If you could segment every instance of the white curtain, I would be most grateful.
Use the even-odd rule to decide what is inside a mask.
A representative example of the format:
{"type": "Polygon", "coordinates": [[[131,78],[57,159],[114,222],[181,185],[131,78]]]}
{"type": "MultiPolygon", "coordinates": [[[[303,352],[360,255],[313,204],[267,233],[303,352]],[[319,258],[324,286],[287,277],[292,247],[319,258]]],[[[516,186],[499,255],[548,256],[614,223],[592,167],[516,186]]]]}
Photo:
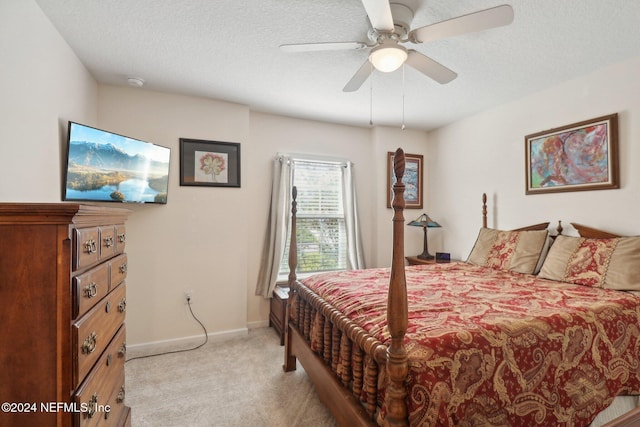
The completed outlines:
{"type": "Polygon", "coordinates": [[[256,291],[256,295],[261,295],[266,298],[270,297],[276,285],[279,267],[284,252],[291,215],[292,162],[289,156],[277,156],[273,162],[273,169],[271,198],[269,214],[256,291]]]}
{"type": "MultiPolygon", "coordinates": [[[[291,195],[296,158],[307,160],[323,161],[320,159],[307,156],[299,156],[279,155],[273,162],[273,177],[269,215],[256,291],[256,295],[260,295],[266,298],[270,298],[277,282],[280,264],[284,253],[291,216],[291,195]]],[[[345,226],[347,237],[347,265],[349,269],[358,269],[365,268],[364,263],[359,225],[353,173],[353,164],[349,161],[343,161],[342,166],[343,204],[345,216],[345,226]]]]}
{"type": "Polygon", "coordinates": [[[353,176],[353,162],[347,162],[343,169],[343,190],[345,218],[345,224],[347,239],[347,260],[349,269],[360,269],[365,268],[363,256],[359,223],[358,217],[355,184],[353,176]]]}

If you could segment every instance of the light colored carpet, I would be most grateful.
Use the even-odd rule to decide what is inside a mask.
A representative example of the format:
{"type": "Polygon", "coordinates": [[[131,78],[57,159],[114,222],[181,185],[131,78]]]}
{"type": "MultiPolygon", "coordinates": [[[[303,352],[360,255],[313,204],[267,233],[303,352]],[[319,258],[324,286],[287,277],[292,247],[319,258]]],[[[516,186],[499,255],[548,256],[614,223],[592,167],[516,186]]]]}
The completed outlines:
{"type": "Polygon", "coordinates": [[[284,348],[279,345],[279,338],[272,328],[251,329],[246,337],[235,338],[222,342],[211,342],[197,350],[128,361],[126,365],[126,402],[132,409],[132,427],[196,427],[205,426],[228,427],[243,426],[286,427],[336,427],[337,423],[319,400],[305,372],[299,364],[297,371],[286,373],[282,370],[284,348]]]}

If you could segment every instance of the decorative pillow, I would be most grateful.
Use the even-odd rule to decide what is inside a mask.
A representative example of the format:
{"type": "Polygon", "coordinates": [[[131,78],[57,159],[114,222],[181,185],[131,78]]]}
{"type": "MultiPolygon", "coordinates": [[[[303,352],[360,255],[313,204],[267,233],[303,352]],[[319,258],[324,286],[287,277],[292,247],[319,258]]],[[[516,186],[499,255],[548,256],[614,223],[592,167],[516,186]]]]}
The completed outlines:
{"type": "Polygon", "coordinates": [[[547,235],[547,230],[523,231],[504,231],[486,228],[481,228],[477,239],[467,261],[472,264],[528,274],[533,274],[545,246],[547,235]]]}
{"type": "Polygon", "coordinates": [[[619,290],[640,291],[640,237],[627,237],[598,239],[566,236],[558,236],[550,249],[538,277],[588,286],[619,290]]]}
{"type": "Polygon", "coordinates": [[[537,263],[533,274],[537,274],[536,275],[540,272],[549,250],[553,243],[554,239],[548,234],[547,235],[544,245],[537,263]]]}

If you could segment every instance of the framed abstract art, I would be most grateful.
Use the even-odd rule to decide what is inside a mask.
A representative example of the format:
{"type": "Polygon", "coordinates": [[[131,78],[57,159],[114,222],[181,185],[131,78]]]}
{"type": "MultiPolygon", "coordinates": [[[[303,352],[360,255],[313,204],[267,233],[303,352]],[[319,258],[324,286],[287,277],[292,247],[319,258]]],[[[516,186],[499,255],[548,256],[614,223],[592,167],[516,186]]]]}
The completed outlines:
{"type": "Polygon", "coordinates": [[[526,194],[534,194],[619,188],[618,143],[618,133],[617,114],[612,114],[525,136],[526,194]]]}

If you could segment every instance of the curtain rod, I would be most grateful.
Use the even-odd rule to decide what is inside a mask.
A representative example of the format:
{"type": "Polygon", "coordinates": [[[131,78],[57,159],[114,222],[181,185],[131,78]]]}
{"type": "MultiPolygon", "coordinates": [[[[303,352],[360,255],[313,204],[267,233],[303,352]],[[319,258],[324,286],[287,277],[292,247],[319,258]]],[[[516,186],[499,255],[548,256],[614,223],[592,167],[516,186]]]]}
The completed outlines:
{"type": "Polygon", "coordinates": [[[336,164],[341,165],[345,167],[349,165],[354,165],[354,163],[349,160],[318,156],[305,154],[301,155],[295,154],[278,154],[277,158],[281,163],[286,157],[287,161],[296,162],[308,162],[330,164],[336,164]]]}

